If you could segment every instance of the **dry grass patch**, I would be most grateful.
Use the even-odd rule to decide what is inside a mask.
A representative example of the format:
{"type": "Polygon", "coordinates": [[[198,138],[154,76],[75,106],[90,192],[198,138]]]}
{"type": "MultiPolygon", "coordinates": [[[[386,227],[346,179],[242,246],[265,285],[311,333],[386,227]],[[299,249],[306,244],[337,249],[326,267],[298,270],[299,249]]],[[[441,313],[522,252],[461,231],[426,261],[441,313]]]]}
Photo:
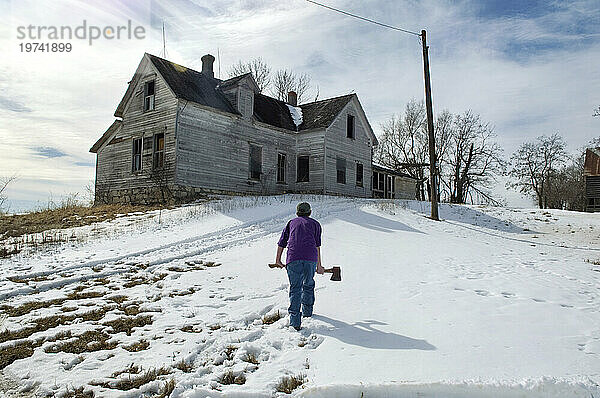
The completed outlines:
{"type": "Polygon", "coordinates": [[[117,347],[117,342],[109,342],[111,336],[104,332],[96,330],[90,330],[92,331],[87,331],[71,340],[65,342],[52,345],[46,348],[44,352],[51,353],[65,352],[67,353],[80,354],[86,352],[91,352],[103,350],[110,350],[117,347]]]}
{"type": "Polygon", "coordinates": [[[90,390],[86,391],[85,392],[84,387],[75,388],[71,391],[67,386],[67,391],[60,397],[63,398],[94,398],[95,396],[94,392],[90,390]]]}
{"type": "Polygon", "coordinates": [[[270,315],[266,315],[262,317],[263,324],[272,324],[276,322],[282,318],[282,317],[279,310],[277,312],[270,315]]]}
{"type": "Polygon", "coordinates": [[[50,278],[49,277],[44,275],[40,275],[42,276],[38,276],[29,278],[22,278],[18,276],[13,276],[6,278],[10,281],[16,283],[23,283],[25,284],[31,282],[39,282],[46,281],[50,278]]]}
{"type": "Polygon", "coordinates": [[[180,330],[187,333],[201,333],[202,331],[202,329],[201,328],[197,329],[192,325],[187,325],[183,327],[180,330]]]}
{"type": "Polygon", "coordinates": [[[55,209],[46,209],[24,214],[12,215],[0,215],[0,238],[18,237],[27,234],[38,233],[53,229],[62,229],[88,225],[93,223],[115,219],[121,215],[136,212],[144,212],[158,208],[158,206],[138,206],[117,204],[109,205],[102,205],[91,207],[69,204],[67,204],[55,209]]]}
{"type": "Polygon", "coordinates": [[[116,295],[118,296],[113,296],[106,298],[109,300],[114,302],[118,304],[121,304],[129,299],[129,297],[122,295],[116,295]]]}
{"type": "Polygon", "coordinates": [[[234,384],[241,385],[245,384],[246,380],[246,376],[242,373],[236,376],[232,371],[228,371],[221,375],[221,376],[218,380],[219,383],[225,385],[229,385],[234,384]]]}
{"type": "Polygon", "coordinates": [[[232,345],[228,345],[223,352],[228,360],[233,360],[235,353],[237,350],[239,348],[232,345]]]}
{"type": "Polygon", "coordinates": [[[166,273],[162,273],[152,277],[144,276],[137,276],[131,279],[123,285],[125,288],[129,288],[144,284],[151,284],[156,283],[164,279],[168,274],[166,273]]]}
{"type": "Polygon", "coordinates": [[[195,289],[197,288],[191,287],[186,290],[182,291],[177,291],[169,293],[169,297],[171,298],[175,297],[179,297],[193,294],[194,293],[198,290],[195,289]]]}
{"type": "Polygon", "coordinates": [[[98,321],[105,315],[109,308],[106,307],[80,314],[64,315],[55,315],[34,319],[30,322],[34,325],[12,331],[7,329],[1,332],[0,333],[0,343],[27,338],[36,333],[60,326],[79,318],[85,321],[98,321]]]}
{"type": "Polygon", "coordinates": [[[94,291],[87,292],[75,291],[68,294],[66,297],[43,301],[35,301],[27,302],[18,306],[2,305],[0,309],[10,317],[17,317],[25,315],[35,310],[52,307],[53,306],[61,306],[67,301],[84,299],[97,298],[104,296],[105,293],[94,291]]]}
{"type": "Polygon", "coordinates": [[[96,291],[83,292],[80,290],[81,291],[76,291],[72,292],[67,295],[67,300],[77,300],[84,299],[97,298],[101,297],[105,295],[105,293],[96,291]]]}
{"type": "Polygon", "coordinates": [[[44,301],[35,301],[27,302],[18,306],[1,305],[0,309],[11,317],[18,317],[29,313],[32,311],[43,308],[47,308],[56,305],[62,305],[66,300],[66,298],[62,298],[60,299],[56,299],[44,301]]]}
{"type": "Polygon", "coordinates": [[[181,361],[177,362],[174,366],[174,368],[178,369],[184,372],[185,373],[189,373],[193,370],[193,366],[192,364],[187,362],[183,359],[181,361]]]}
{"type": "Polygon", "coordinates": [[[125,373],[132,374],[138,374],[141,372],[142,368],[139,366],[132,363],[129,367],[124,369],[124,370],[114,372],[111,377],[115,378],[120,375],[125,373]]]}
{"type": "Polygon", "coordinates": [[[29,341],[25,341],[17,343],[13,345],[7,346],[0,348],[0,370],[11,364],[15,361],[21,359],[27,358],[33,355],[35,348],[39,347],[43,341],[41,339],[35,342],[29,341]]]}
{"type": "Polygon", "coordinates": [[[126,346],[123,346],[124,349],[130,352],[139,352],[145,350],[149,348],[150,344],[147,340],[143,339],[139,341],[126,346]]]}
{"type": "Polygon", "coordinates": [[[124,378],[114,381],[105,382],[101,383],[95,383],[91,385],[101,386],[105,388],[112,389],[117,389],[122,391],[126,391],[139,388],[144,385],[151,382],[156,380],[160,376],[167,375],[172,372],[167,368],[162,367],[158,369],[151,369],[146,372],[135,377],[124,378]]]}
{"type": "Polygon", "coordinates": [[[171,379],[165,383],[158,392],[158,395],[154,398],[166,398],[170,396],[173,391],[175,387],[175,379],[171,379]]]}
{"type": "Polygon", "coordinates": [[[256,354],[252,353],[246,353],[242,358],[243,361],[249,363],[256,365],[260,364],[259,363],[259,361],[257,359],[256,354]]]}
{"type": "Polygon", "coordinates": [[[153,320],[151,315],[142,315],[144,316],[130,317],[123,317],[110,321],[103,323],[103,325],[111,327],[115,333],[125,332],[127,335],[131,335],[133,328],[141,327],[152,324],[153,320]]]}
{"type": "Polygon", "coordinates": [[[281,378],[279,383],[276,387],[276,392],[282,392],[287,394],[291,394],[295,389],[299,387],[307,381],[306,375],[302,374],[290,376],[285,376],[281,378]]]}

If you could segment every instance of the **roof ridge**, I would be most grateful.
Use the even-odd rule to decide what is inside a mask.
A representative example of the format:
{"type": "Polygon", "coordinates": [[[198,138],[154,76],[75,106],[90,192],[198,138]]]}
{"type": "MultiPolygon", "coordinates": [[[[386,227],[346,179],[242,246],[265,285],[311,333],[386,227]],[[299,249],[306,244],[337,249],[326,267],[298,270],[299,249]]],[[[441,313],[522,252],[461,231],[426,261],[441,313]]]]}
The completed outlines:
{"type": "Polygon", "coordinates": [[[329,98],[324,99],[317,101],[310,102],[301,104],[300,106],[316,104],[320,102],[328,101],[338,99],[345,97],[348,97],[356,95],[356,93],[350,93],[352,94],[347,94],[329,98]]]}
{"type": "Polygon", "coordinates": [[[169,60],[165,58],[160,57],[146,52],[145,54],[146,54],[152,57],[172,64],[186,69],[193,72],[201,74],[203,73],[194,69],[177,63],[169,60]]]}

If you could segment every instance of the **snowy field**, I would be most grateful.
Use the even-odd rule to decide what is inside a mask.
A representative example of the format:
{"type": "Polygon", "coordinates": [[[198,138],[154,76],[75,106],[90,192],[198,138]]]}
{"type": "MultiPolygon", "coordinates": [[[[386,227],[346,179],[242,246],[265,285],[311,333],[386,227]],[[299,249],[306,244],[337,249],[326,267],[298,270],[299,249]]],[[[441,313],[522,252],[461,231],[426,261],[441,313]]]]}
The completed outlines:
{"type": "Polygon", "coordinates": [[[0,333],[1,365],[0,388],[7,397],[61,395],[80,387],[101,397],[157,397],[174,380],[171,397],[274,397],[278,387],[292,376],[306,382],[292,393],[301,397],[600,397],[600,215],[573,212],[441,205],[441,223],[428,220],[429,204],[412,201],[382,201],[289,195],[280,197],[227,199],[161,212],[138,214],[68,231],[76,240],[0,260],[0,311],[5,317],[0,333]],[[313,216],[323,224],[323,266],[342,266],[342,282],[317,275],[315,317],[304,320],[300,333],[288,327],[286,271],[266,267],[274,259],[278,237],[300,199],[312,202],[313,216]]]}

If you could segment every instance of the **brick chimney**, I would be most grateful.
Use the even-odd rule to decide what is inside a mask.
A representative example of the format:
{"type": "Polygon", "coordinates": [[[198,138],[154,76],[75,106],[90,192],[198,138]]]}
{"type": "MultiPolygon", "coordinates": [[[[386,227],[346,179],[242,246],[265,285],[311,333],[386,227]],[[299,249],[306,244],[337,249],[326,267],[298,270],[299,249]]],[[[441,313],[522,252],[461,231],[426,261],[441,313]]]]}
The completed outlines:
{"type": "Polygon", "coordinates": [[[293,106],[297,106],[297,96],[296,92],[293,91],[289,91],[288,94],[288,98],[287,102],[288,104],[293,106]]]}
{"type": "Polygon", "coordinates": [[[207,55],[202,56],[201,61],[202,59],[202,73],[207,76],[214,78],[213,66],[214,60],[215,62],[215,57],[209,54],[205,54],[207,55]]]}

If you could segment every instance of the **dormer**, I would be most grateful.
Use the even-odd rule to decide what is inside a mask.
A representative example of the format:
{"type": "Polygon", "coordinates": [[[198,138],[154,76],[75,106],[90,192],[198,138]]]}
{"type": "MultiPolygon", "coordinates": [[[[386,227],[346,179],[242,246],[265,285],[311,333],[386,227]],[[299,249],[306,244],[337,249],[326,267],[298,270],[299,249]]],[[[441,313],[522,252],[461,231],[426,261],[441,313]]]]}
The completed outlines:
{"type": "Polygon", "coordinates": [[[232,105],[242,116],[245,120],[250,120],[254,112],[254,94],[261,92],[253,78],[251,73],[247,73],[224,81],[219,84],[218,88],[222,92],[232,105]]]}

